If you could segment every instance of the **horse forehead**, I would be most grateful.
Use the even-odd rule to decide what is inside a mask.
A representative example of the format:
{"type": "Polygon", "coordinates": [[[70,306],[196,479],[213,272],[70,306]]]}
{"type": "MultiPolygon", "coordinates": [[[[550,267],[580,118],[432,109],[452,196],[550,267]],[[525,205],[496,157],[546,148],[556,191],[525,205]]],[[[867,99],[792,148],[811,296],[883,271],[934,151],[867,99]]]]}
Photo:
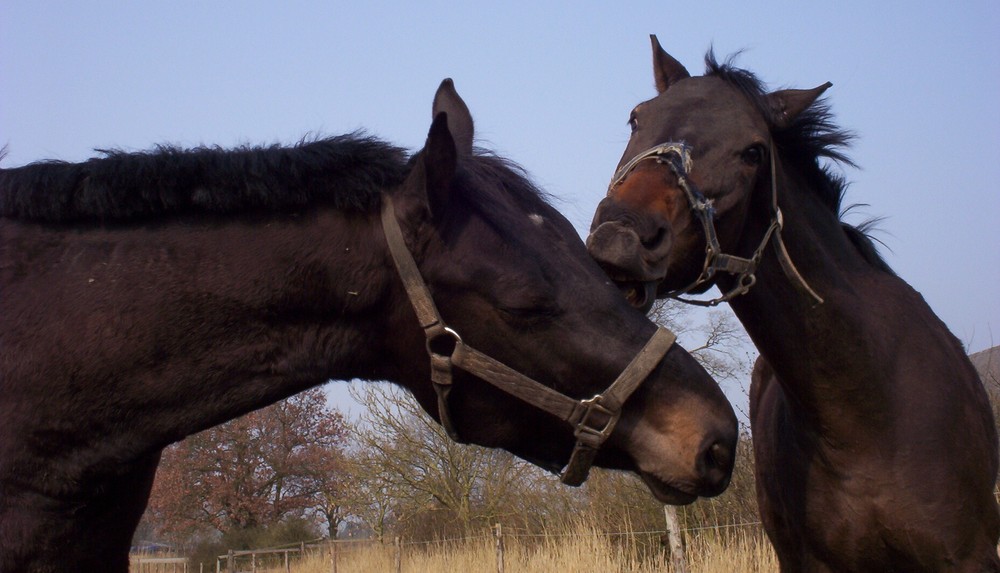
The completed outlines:
{"type": "Polygon", "coordinates": [[[664,128],[674,131],[721,131],[741,127],[749,130],[764,127],[762,119],[754,107],[741,92],[720,78],[702,76],[682,80],[642,106],[654,122],[662,122],[664,128]]]}
{"type": "Polygon", "coordinates": [[[673,85],[667,90],[659,94],[653,101],[669,102],[671,105],[701,107],[705,105],[727,107],[750,106],[748,101],[734,86],[722,79],[710,76],[697,76],[699,77],[688,78],[673,85]]]}
{"type": "Polygon", "coordinates": [[[481,259],[500,267],[508,266],[508,258],[520,267],[530,266],[530,262],[550,264],[554,261],[563,261],[575,254],[567,247],[577,236],[570,223],[559,214],[543,207],[510,210],[504,217],[490,222],[487,217],[482,221],[483,225],[474,234],[470,235],[465,247],[478,254],[481,259]],[[504,253],[511,256],[500,255],[504,253]]]}

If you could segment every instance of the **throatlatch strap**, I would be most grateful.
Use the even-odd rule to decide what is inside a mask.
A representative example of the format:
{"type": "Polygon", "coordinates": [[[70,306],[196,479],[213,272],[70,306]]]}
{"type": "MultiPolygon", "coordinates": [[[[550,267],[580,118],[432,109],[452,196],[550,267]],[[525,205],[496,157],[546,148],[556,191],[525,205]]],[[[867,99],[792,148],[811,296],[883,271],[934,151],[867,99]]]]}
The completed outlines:
{"type": "Polygon", "coordinates": [[[381,216],[381,221],[394,264],[407,292],[412,305],[416,313],[421,327],[426,331],[442,322],[431,295],[407,247],[397,220],[391,199],[388,195],[384,195],[381,216]]]}
{"type": "Polygon", "coordinates": [[[384,195],[381,216],[383,229],[394,265],[400,277],[427,341],[431,367],[431,380],[437,397],[439,418],[441,424],[452,440],[462,442],[455,428],[447,407],[448,399],[452,384],[451,356],[438,354],[430,350],[430,342],[441,336],[454,334],[446,329],[434,303],[432,296],[421,275],[403,237],[391,199],[388,195],[384,195]]]}

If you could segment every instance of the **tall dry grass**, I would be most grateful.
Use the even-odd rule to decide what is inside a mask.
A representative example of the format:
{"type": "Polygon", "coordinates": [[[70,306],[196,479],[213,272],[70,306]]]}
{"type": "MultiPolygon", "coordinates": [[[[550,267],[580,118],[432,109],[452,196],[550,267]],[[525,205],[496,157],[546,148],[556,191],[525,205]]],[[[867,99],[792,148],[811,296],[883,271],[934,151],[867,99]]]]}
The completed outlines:
{"type": "MultiPolygon", "coordinates": [[[[640,534],[609,536],[582,522],[575,530],[556,536],[519,536],[511,533],[504,536],[504,572],[509,573],[549,573],[553,571],[570,571],[584,573],[633,572],[638,573],[661,573],[674,571],[666,551],[640,534]]],[[[776,557],[762,532],[755,528],[730,531],[714,530],[703,531],[688,537],[686,555],[689,573],[777,572],[778,568],[776,557]]],[[[482,536],[441,543],[402,545],[400,570],[404,573],[443,572],[497,572],[496,540],[485,532],[482,536]]],[[[342,545],[337,554],[337,573],[395,572],[396,549],[392,544],[373,544],[363,545],[342,545]]],[[[329,573],[333,570],[329,553],[309,555],[292,568],[292,573],[329,573]]]]}

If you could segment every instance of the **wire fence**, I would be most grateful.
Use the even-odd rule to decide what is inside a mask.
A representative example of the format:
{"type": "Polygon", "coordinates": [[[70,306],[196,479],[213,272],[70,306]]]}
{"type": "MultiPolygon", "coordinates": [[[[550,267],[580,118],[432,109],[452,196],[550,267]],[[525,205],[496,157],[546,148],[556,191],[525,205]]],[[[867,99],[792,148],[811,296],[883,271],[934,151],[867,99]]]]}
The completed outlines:
{"type": "MultiPolygon", "coordinates": [[[[506,544],[518,540],[537,543],[552,539],[589,538],[599,537],[638,540],[642,538],[651,546],[667,548],[666,538],[672,533],[668,529],[593,531],[585,532],[579,531],[537,532],[504,527],[499,523],[473,534],[424,540],[407,540],[397,536],[390,539],[320,539],[284,546],[251,549],[231,550],[217,558],[213,571],[217,573],[271,573],[281,571],[290,573],[297,561],[309,556],[321,556],[328,564],[327,572],[338,573],[338,564],[353,553],[369,552],[375,549],[392,554],[393,571],[400,573],[405,554],[416,549],[427,550],[434,548],[443,549],[492,540],[497,553],[496,566],[498,573],[504,573],[504,555],[506,544]]],[[[685,527],[679,530],[680,535],[689,536],[710,531],[721,533],[737,529],[754,528],[760,530],[761,521],[685,527]]],[[[133,569],[133,573],[160,573],[154,569],[133,569]]],[[[203,566],[196,569],[201,573],[211,571],[203,566]]]]}
{"type": "MultiPolygon", "coordinates": [[[[275,573],[281,571],[290,573],[296,562],[308,556],[322,556],[329,564],[328,572],[337,573],[339,561],[354,554],[376,549],[391,553],[398,573],[405,553],[416,549],[447,548],[492,539],[497,549],[497,572],[504,573],[504,545],[511,541],[542,542],[547,540],[596,537],[638,540],[643,537],[650,546],[662,546],[667,552],[667,539],[672,533],[670,529],[583,531],[557,531],[541,532],[496,525],[472,534],[437,538],[430,540],[409,540],[399,537],[380,540],[372,538],[331,540],[323,538],[276,547],[232,550],[218,556],[213,567],[202,564],[192,565],[186,558],[149,555],[132,555],[130,573],[208,573],[212,571],[219,573],[275,573]]],[[[760,520],[682,527],[675,532],[686,538],[708,532],[722,535],[735,530],[748,529],[763,530],[760,520]]],[[[683,559],[675,561],[674,570],[683,570],[683,559]]],[[[1000,504],[1000,487],[993,492],[1000,504]]]]}

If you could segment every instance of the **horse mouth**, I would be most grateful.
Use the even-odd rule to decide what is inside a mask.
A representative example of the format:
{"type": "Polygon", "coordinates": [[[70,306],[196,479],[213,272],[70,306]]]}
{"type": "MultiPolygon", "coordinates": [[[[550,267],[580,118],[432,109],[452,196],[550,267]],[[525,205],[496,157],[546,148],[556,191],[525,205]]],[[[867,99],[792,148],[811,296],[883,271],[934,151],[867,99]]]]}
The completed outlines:
{"type": "Polygon", "coordinates": [[[631,306],[642,311],[644,313],[648,313],[655,300],[657,281],[647,281],[643,282],[635,281],[616,281],[616,283],[631,306]]]}
{"type": "Polygon", "coordinates": [[[669,505],[687,505],[697,500],[698,496],[687,492],[664,481],[658,477],[648,472],[642,471],[638,471],[639,475],[654,496],[661,503],[669,505]]]}

